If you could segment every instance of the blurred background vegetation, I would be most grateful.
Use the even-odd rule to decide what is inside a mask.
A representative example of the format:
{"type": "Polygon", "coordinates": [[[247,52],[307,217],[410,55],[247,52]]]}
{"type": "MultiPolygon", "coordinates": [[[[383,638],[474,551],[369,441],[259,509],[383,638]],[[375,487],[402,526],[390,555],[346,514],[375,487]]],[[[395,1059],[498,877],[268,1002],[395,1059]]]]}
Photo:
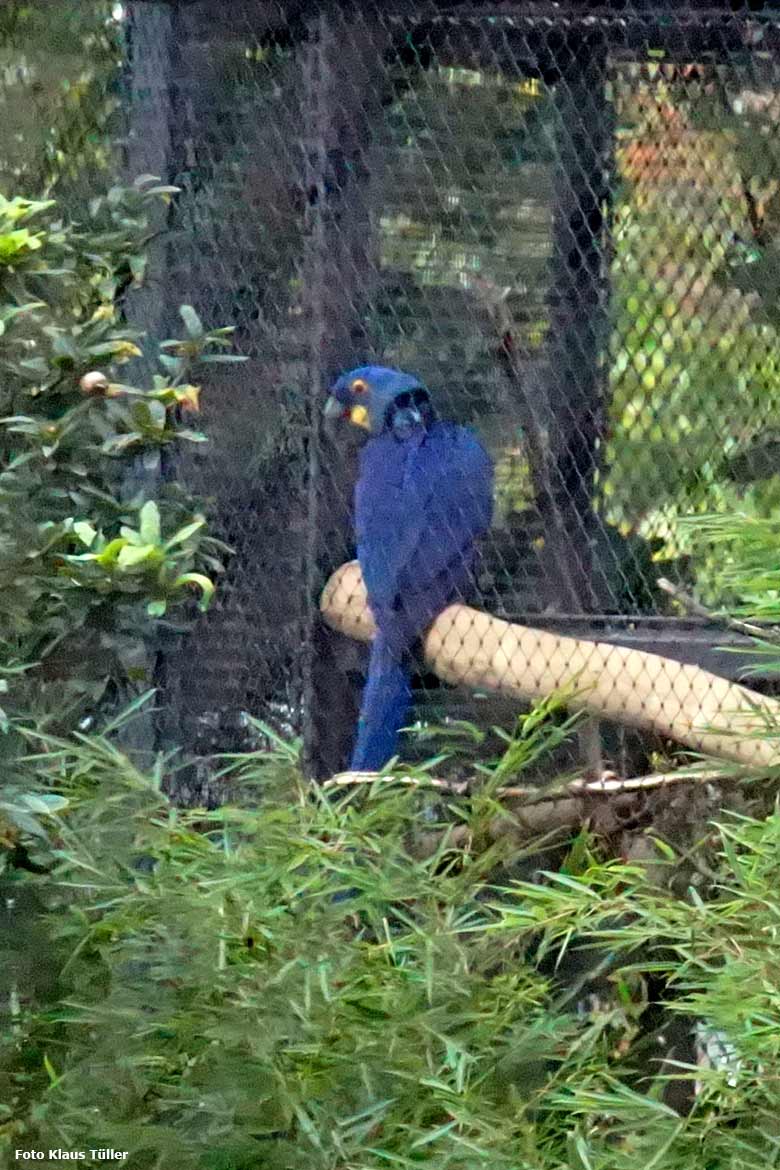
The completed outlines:
{"type": "MultiPolygon", "coordinates": [[[[650,542],[656,563],[693,554],[690,570],[709,601],[726,600],[711,549],[692,541],[677,520],[692,511],[774,515],[780,502],[775,433],[779,422],[778,374],[777,245],[780,205],[780,149],[777,142],[778,90],[755,88],[756,78],[730,66],[677,66],[650,59],[644,64],[614,63],[609,78],[617,128],[612,214],[612,288],[608,378],[608,437],[597,485],[598,507],[606,524],[650,542]]],[[[389,120],[389,171],[402,179],[390,184],[383,230],[383,262],[414,274],[399,314],[394,302],[389,353],[395,362],[420,366],[427,376],[458,386],[460,411],[477,419],[499,449],[498,490],[502,522],[527,511],[532,495],[527,457],[496,362],[490,329],[474,332],[475,306],[501,296],[518,345],[527,358],[542,351],[546,335],[550,245],[550,197],[554,159],[554,112],[550,92],[539,80],[511,81],[505,76],[443,66],[395,107],[389,120]],[[507,445],[506,434],[514,428],[518,442],[507,445]]]]}
{"type": "Polygon", "coordinates": [[[97,171],[104,173],[116,163],[116,144],[112,135],[119,98],[118,86],[123,60],[122,5],[90,0],[83,4],[15,3],[4,5],[0,17],[0,112],[0,185],[5,195],[32,191],[39,197],[66,186],[75,200],[91,188],[97,171]]]}

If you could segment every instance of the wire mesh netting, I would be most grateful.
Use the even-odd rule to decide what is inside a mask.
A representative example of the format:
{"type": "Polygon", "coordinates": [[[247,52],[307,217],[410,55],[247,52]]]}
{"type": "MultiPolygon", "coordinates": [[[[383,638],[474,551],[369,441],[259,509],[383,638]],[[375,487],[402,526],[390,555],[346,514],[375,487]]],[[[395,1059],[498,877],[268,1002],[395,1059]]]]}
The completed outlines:
{"type": "MultiPolygon", "coordinates": [[[[656,584],[661,576],[717,605],[725,600],[721,546],[705,542],[687,518],[734,511],[771,518],[779,505],[778,232],[780,228],[780,13],[656,4],[607,10],[571,5],[402,11],[259,3],[165,5],[140,0],[122,5],[81,5],[111,22],[119,72],[85,78],[111,103],[95,142],[120,142],[127,171],[155,173],[180,187],[149,283],[130,306],[151,333],[170,336],[177,303],[190,302],[209,326],[236,325],[236,349],[250,359],[205,387],[202,425],[210,440],[167,469],[209,500],[215,530],[233,549],[214,610],[185,635],[169,629],[157,649],[161,739],[203,756],[241,743],[244,711],[306,738],[310,769],[321,776],[346,766],[369,658],[344,589],[325,623],[318,602],[328,578],[356,553],[353,495],[365,430],[344,419],[330,427],[321,417],[328,388],[343,371],[369,364],[408,370],[426,387],[439,418],[474,428],[494,465],[493,519],[466,587],[454,573],[450,595],[469,602],[452,637],[415,653],[413,720],[507,724],[521,703],[575,678],[588,679],[603,717],[674,737],[734,702],[734,694],[681,662],[735,679],[746,657],[717,649],[734,637],[681,610],[656,584]],[[637,649],[665,656],[662,665],[626,654],[637,649]],[[600,639],[597,648],[560,639],[600,639]]],[[[4,77],[3,106],[18,113],[29,98],[28,78],[4,77]]],[[[397,578],[407,596],[435,570],[417,558],[397,578]]],[[[606,755],[634,749],[624,735],[604,730],[606,755]]],[[[9,167],[4,182],[34,181],[20,168],[9,167]]],[[[48,145],[65,160],[74,147],[48,145]]],[[[387,547],[399,543],[393,519],[387,547]]]]}

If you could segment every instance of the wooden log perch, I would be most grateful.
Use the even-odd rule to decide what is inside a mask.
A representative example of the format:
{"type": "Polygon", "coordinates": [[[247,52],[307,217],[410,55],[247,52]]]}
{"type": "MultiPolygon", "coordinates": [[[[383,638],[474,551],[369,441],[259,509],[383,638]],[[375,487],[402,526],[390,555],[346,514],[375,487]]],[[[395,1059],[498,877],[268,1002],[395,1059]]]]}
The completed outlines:
{"type": "MultiPolygon", "coordinates": [[[[577,639],[511,623],[461,604],[453,604],[440,614],[422,640],[426,666],[446,683],[484,689],[534,702],[562,689],[576,694],[570,705],[617,723],[657,733],[697,751],[759,770],[780,763],[770,729],[780,726],[780,703],[697,667],[657,655],[604,642],[577,639]]],[[[376,631],[357,561],[339,567],[327,583],[321,599],[322,616],[332,628],[362,641],[370,641],[376,631]]]]}

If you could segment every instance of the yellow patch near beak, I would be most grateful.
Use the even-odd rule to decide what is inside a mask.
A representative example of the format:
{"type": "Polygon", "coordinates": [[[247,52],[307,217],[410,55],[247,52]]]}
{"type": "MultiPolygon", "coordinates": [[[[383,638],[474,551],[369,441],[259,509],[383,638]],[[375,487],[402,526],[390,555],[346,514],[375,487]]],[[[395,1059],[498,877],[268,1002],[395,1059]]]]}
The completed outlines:
{"type": "Polygon", "coordinates": [[[351,422],[366,429],[370,429],[369,411],[364,405],[356,405],[351,408],[349,417],[351,422]]]}

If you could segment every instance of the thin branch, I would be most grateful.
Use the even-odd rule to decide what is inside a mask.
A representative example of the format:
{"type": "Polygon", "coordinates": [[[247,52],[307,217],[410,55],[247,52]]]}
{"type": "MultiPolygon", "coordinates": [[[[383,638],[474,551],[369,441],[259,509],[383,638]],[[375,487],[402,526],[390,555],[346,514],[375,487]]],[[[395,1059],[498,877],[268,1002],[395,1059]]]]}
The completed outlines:
{"type": "Polygon", "coordinates": [[[775,627],[763,627],[722,614],[711,611],[704,606],[691,595],[665,578],[659,578],[656,583],[660,589],[672,597],[685,609],[692,614],[723,625],[736,631],[767,642],[780,645],[780,630],[775,627]]]}
{"type": "Polygon", "coordinates": [[[348,771],[335,775],[323,783],[319,787],[324,790],[342,787],[367,784],[388,784],[426,788],[433,788],[453,795],[468,795],[469,789],[469,782],[452,782],[429,776],[421,777],[406,775],[383,774],[376,772],[368,772],[348,771]]]}
{"type": "MultiPolygon", "coordinates": [[[[604,772],[599,779],[578,778],[559,788],[552,790],[541,790],[531,787],[506,786],[496,789],[496,798],[525,799],[529,806],[567,800],[573,797],[613,797],[620,794],[640,792],[667,786],[671,784],[720,782],[739,779],[737,772],[730,774],[724,770],[681,769],[672,772],[622,779],[611,772],[604,772]]],[[[399,775],[349,771],[335,775],[320,786],[325,790],[359,785],[384,784],[429,788],[459,797],[477,793],[478,789],[468,781],[452,782],[430,776],[399,775]]]]}
{"type": "MultiPolygon", "coordinates": [[[[744,772],[698,768],[623,779],[605,771],[599,779],[578,778],[556,790],[509,786],[498,788],[494,795],[499,799],[523,799],[522,806],[513,805],[490,819],[481,829],[488,841],[495,843],[502,841],[516,848],[533,839],[539,847],[559,841],[561,834],[571,833],[588,824],[605,834],[622,830],[647,808],[644,802],[625,804],[625,796],[639,797],[648,791],[682,783],[697,784],[739,780],[744,772]]],[[[471,789],[470,782],[452,782],[430,776],[399,775],[352,771],[335,775],[321,786],[326,790],[375,784],[407,786],[461,796],[478,793],[479,789],[471,789]]],[[[426,857],[434,855],[445,840],[453,848],[470,849],[473,830],[469,824],[452,824],[445,830],[414,832],[409,846],[417,856],[426,857]]]]}

